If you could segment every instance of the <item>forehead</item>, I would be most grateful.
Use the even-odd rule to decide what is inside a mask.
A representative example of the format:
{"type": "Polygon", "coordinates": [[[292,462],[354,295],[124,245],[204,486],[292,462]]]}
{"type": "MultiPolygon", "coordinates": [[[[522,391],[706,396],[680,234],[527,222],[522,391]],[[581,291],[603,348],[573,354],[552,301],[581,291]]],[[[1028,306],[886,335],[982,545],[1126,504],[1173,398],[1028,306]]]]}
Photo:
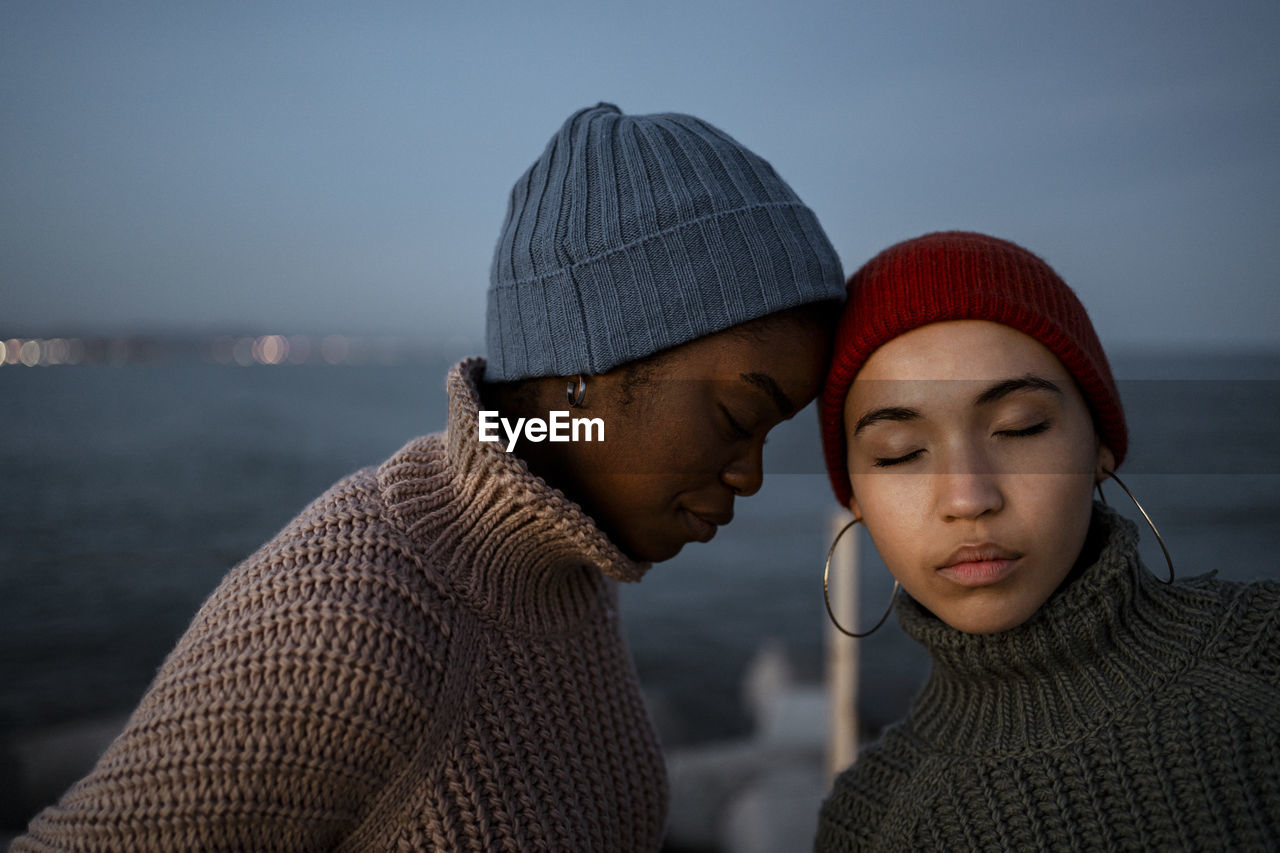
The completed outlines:
{"type": "Polygon", "coordinates": [[[868,359],[856,377],[853,387],[886,381],[949,381],[962,380],[984,382],[1004,380],[1033,373],[1044,378],[1070,380],[1070,375],[1054,354],[1037,340],[1011,327],[983,320],[959,320],[936,323],[917,328],[895,338],[877,349],[868,359]]]}
{"type": "Polygon", "coordinates": [[[736,328],[722,331],[697,339],[671,351],[663,363],[671,375],[687,378],[730,380],[738,381],[743,373],[767,373],[779,382],[806,384],[820,379],[825,370],[830,338],[812,325],[784,318],[776,321],[756,322],[748,329],[736,328]]]}

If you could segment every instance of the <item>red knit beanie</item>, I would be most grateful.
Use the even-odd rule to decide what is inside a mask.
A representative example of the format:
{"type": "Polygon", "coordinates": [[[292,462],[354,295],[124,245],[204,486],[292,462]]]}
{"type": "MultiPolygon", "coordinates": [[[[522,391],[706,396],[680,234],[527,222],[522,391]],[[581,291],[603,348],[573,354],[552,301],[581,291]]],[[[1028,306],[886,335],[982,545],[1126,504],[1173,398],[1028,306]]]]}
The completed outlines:
{"type": "Polygon", "coordinates": [[[846,461],[847,449],[843,413],[847,394],[856,375],[874,351],[892,339],[918,327],[949,320],[978,319],[1005,324],[1039,341],[1055,354],[1077,382],[1091,411],[1101,442],[1112,451],[1118,468],[1127,451],[1127,430],[1118,391],[1100,343],[1087,314],[1076,295],[1043,260],[1011,242],[976,233],[940,231],[894,245],[877,255],[850,277],[831,366],[819,402],[823,447],[830,480],[840,505],[847,506],[852,496],[846,461]]]}

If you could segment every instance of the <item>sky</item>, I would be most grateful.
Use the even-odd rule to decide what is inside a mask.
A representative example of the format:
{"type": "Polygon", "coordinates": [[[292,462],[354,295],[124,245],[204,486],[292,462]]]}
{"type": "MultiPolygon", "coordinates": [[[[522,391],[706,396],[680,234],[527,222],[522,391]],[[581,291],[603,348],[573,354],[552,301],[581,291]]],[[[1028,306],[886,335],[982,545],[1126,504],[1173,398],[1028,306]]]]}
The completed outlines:
{"type": "Polygon", "coordinates": [[[1280,4],[1272,2],[758,2],[348,2],[109,2],[4,0],[0,13],[0,336],[146,330],[377,334],[482,342],[490,260],[511,187],[573,110],[606,100],[631,113],[682,111],[709,120],[767,159],[817,214],[849,272],[893,242],[942,228],[976,229],[1017,241],[1043,257],[1078,291],[1107,347],[1280,347],[1280,4]]]}

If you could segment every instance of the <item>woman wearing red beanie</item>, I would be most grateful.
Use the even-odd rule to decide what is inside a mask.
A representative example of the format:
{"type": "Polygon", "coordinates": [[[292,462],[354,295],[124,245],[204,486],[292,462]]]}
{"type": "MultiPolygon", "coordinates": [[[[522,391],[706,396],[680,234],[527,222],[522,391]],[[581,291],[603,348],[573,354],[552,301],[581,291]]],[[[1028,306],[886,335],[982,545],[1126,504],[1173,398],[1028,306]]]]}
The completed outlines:
{"type": "Polygon", "coordinates": [[[1069,287],[1039,258],[1013,243],[978,234],[951,232],[928,235],[890,247],[852,276],[830,371],[819,403],[824,452],[835,495],[866,528],[895,580],[896,613],[904,629],[930,652],[934,667],[904,720],[891,727],[840,777],[822,810],[816,850],[1101,849],[1280,849],[1280,583],[1225,583],[1209,575],[1173,582],[1149,573],[1137,557],[1137,527],[1092,498],[1095,487],[1114,476],[1128,449],[1125,416],[1105,354],[1084,308],[1069,287]]]}

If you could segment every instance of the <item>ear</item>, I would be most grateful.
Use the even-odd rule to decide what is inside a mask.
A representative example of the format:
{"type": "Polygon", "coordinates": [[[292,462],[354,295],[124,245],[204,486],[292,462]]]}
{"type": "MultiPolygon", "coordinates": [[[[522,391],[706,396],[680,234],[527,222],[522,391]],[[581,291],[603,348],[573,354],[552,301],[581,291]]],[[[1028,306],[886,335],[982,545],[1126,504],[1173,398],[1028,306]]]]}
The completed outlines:
{"type": "Polygon", "coordinates": [[[1114,455],[1106,445],[1099,443],[1097,455],[1097,463],[1095,475],[1095,483],[1101,483],[1110,477],[1109,472],[1114,471],[1116,463],[1114,455]]]}
{"type": "Polygon", "coordinates": [[[862,516],[856,496],[851,496],[848,504],[848,508],[856,520],[857,519],[861,523],[862,516]]]}

